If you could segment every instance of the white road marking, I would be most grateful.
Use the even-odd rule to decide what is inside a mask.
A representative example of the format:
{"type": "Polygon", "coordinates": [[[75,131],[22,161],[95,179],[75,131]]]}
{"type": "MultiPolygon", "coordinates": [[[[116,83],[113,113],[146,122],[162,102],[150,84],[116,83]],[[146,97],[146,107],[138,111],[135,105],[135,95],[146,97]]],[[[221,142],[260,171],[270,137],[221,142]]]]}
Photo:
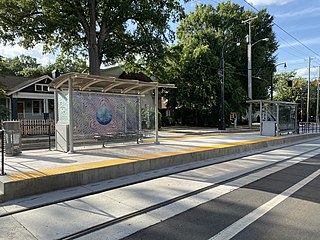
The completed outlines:
{"type": "Polygon", "coordinates": [[[85,236],[79,239],[115,240],[124,238],[141,230],[166,220],[188,210],[215,199],[225,194],[229,193],[255,181],[286,168],[319,154],[320,154],[320,150],[316,150],[293,158],[291,160],[280,163],[270,168],[264,169],[246,176],[216,187],[206,191],[178,201],[169,205],[162,207],[141,215],[139,215],[103,229],[85,236]]]}
{"type": "Polygon", "coordinates": [[[269,201],[248,214],[234,223],[217,234],[208,240],[229,240],[251,224],[285,200],[297,191],[303,187],[311,181],[320,175],[320,169],[315,172],[294,185],[283,192],[269,201]]]}

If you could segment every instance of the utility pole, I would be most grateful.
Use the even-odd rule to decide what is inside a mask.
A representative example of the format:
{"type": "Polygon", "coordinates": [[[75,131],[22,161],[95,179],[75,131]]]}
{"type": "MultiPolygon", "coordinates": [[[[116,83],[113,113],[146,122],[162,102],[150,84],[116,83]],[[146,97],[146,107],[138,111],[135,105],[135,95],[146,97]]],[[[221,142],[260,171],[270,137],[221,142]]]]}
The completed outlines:
{"type": "MultiPolygon", "coordinates": [[[[247,40],[248,42],[248,50],[247,54],[248,58],[248,96],[249,100],[252,100],[252,57],[251,50],[252,46],[251,39],[251,22],[259,16],[256,16],[254,17],[241,22],[244,23],[248,23],[249,27],[249,31],[247,40]]],[[[249,128],[252,128],[252,103],[249,104],[248,113],[248,122],[249,128]]]]}
{"type": "MultiPolygon", "coordinates": [[[[253,20],[258,18],[258,16],[255,16],[255,17],[247,19],[247,20],[241,22],[244,23],[248,23],[249,27],[248,42],[248,96],[249,100],[252,100],[252,67],[251,48],[251,23],[253,20]]],[[[248,118],[249,128],[252,128],[252,103],[249,104],[248,114],[248,118]]]]}
{"type": "Polygon", "coordinates": [[[308,60],[308,79],[307,94],[307,117],[306,122],[308,127],[309,122],[309,118],[310,102],[310,69],[311,61],[311,57],[309,57],[308,60]]]}
{"type": "Polygon", "coordinates": [[[316,114],[316,122],[319,123],[319,89],[320,73],[320,65],[319,67],[319,74],[317,82],[317,99],[316,114]]]}
{"type": "Polygon", "coordinates": [[[225,75],[224,58],[224,48],[227,42],[223,45],[221,55],[221,74],[220,91],[220,117],[219,130],[225,130],[225,124],[224,107],[224,89],[225,75]]]}

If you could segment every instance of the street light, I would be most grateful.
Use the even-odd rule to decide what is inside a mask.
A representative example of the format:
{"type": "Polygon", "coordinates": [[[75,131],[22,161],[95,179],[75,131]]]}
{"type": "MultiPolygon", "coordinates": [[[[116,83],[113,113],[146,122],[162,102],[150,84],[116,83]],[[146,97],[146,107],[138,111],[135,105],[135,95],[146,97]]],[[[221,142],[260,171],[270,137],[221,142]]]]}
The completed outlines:
{"type": "MultiPolygon", "coordinates": [[[[255,17],[242,21],[242,23],[248,23],[249,27],[249,32],[247,36],[248,48],[248,90],[248,96],[249,100],[252,100],[252,57],[251,50],[252,46],[253,46],[259,42],[263,41],[267,41],[269,40],[268,38],[264,38],[259,40],[252,44],[251,41],[251,22],[259,16],[255,16],[255,17]]],[[[248,113],[248,122],[249,128],[252,128],[252,103],[249,104],[248,113]]]]}
{"type": "MultiPolygon", "coordinates": [[[[225,73],[224,55],[224,49],[227,43],[229,43],[231,39],[229,40],[227,40],[223,45],[221,53],[221,74],[220,91],[220,118],[218,130],[225,130],[225,124],[224,107],[224,91],[225,73]]],[[[236,42],[236,45],[238,46],[241,44],[238,42],[236,42]]]]}
{"type": "Polygon", "coordinates": [[[261,39],[252,44],[251,43],[251,47],[252,47],[258,43],[262,41],[269,41],[269,38],[265,38],[261,39]]]}
{"type": "MultiPolygon", "coordinates": [[[[273,74],[272,72],[271,81],[271,85],[270,96],[271,102],[273,99],[273,87],[274,83],[273,74]]],[[[284,63],[280,63],[275,66],[276,67],[280,65],[284,65],[285,69],[287,67],[286,62],[282,62],[284,63]]]]}

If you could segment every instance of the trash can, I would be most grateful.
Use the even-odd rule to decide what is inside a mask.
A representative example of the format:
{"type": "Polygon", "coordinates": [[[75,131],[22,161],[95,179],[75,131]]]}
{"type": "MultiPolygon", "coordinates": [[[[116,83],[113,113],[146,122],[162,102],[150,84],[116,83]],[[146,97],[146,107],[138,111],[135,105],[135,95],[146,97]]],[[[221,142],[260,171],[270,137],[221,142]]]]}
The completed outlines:
{"type": "Polygon", "coordinates": [[[3,124],[4,131],[5,147],[5,155],[8,156],[14,156],[19,154],[22,152],[21,147],[21,139],[20,122],[18,121],[4,121],[3,124]]]}

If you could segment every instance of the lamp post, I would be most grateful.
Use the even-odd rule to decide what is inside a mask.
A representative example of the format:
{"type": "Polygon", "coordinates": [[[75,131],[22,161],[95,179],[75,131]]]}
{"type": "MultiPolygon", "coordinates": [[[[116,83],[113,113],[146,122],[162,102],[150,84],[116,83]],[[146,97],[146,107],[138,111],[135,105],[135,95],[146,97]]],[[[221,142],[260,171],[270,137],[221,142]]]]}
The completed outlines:
{"type": "MultiPolygon", "coordinates": [[[[274,82],[273,75],[272,73],[271,79],[271,83],[270,98],[272,102],[273,99],[273,88],[274,82]]],[[[285,69],[287,67],[286,62],[282,62],[284,63],[280,63],[275,66],[276,67],[280,65],[284,65],[285,69]]]]}
{"type": "MultiPolygon", "coordinates": [[[[226,45],[226,44],[230,42],[230,39],[223,44],[223,45],[221,53],[221,62],[220,60],[221,66],[221,73],[220,90],[220,112],[219,125],[218,129],[221,130],[225,130],[225,126],[224,105],[224,91],[225,73],[224,55],[224,49],[226,45]]],[[[241,45],[239,44],[241,43],[237,42],[237,46],[241,45]]]]}
{"type": "Polygon", "coordinates": [[[316,123],[319,123],[319,89],[320,73],[320,65],[319,67],[319,75],[317,81],[317,97],[316,112],[316,123]]]}

